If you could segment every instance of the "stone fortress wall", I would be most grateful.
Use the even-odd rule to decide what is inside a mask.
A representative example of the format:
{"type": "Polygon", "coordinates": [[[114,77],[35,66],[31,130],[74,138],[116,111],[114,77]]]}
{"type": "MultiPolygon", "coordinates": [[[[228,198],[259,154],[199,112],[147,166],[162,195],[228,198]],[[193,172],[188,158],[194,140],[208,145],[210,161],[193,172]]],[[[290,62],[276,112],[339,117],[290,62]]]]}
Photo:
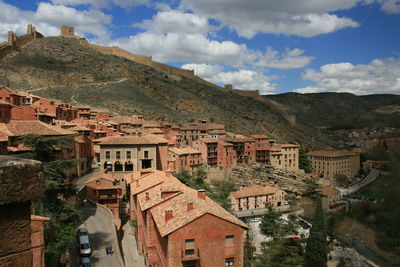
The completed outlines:
{"type": "Polygon", "coordinates": [[[17,36],[14,32],[10,31],[8,33],[8,38],[7,42],[1,43],[0,46],[0,59],[3,58],[17,49],[25,45],[35,39],[42,38],[44,37],[41,33],[37,32],[35,27],[30,24],[28,25],[27,26],[27,34],[19,36],[17,36]]]}

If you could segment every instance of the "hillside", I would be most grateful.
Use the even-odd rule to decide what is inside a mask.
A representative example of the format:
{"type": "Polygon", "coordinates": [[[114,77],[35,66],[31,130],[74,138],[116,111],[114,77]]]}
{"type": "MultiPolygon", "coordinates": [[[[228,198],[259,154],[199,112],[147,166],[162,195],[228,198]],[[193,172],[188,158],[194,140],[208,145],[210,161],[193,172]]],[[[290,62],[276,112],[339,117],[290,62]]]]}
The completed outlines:
{"type": "Polygon", "coordinates": [[[284,94],[264,96],[268,99],[276,103],[276,105],[291,114],[296,115],[298,120],[313,126],[325,126],[337,128],[361,128],[366,126],[371,127],[382,127],[386,126],[393,127],[400,127],[400,95],[391,95],[390,94],[358,96],[347,93],[316,93],[310,94],[286,93],[284,94]]]}
{"type": "Polygon", "coordinates": [[[148,66],[139,64],[121,57],[103,54],[81,43],[79,39],[71,38],[51,37],[35,40],[21,48],[16,52],[0,60],[0,84],[7,85],[14,89],[29,91],[37,95],[57,99],[74,104],[78,103],[106,109],[117,114],[142,114],[148,119],[161,119],[178,123],[200,118],[212,119],[216,122],[225,124],[228,131],[245,134],[258,133],[263,133],[275,138],[281,142],[294,142],[313,148],[326,146],[332,141],[322,133],[310,127],[300,124],[292,127],[283,113],[267,100],[258,100],[254,98],[239,95],[231,91],[224,90],[178,75],[168,75],[148,66]]]}

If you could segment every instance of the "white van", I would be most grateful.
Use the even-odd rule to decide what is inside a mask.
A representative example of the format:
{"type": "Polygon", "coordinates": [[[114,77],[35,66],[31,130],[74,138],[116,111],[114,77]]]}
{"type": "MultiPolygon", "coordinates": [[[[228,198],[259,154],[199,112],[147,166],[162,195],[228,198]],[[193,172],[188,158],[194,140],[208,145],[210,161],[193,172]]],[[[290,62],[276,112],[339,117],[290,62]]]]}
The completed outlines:
{"type": "Polygon", "coordinates": [[[90,246],[88,233],[86,228],[82,228],[78,229],[78,235],[79,247],[80,255],[90,255],[92,251],[90,246]]]}

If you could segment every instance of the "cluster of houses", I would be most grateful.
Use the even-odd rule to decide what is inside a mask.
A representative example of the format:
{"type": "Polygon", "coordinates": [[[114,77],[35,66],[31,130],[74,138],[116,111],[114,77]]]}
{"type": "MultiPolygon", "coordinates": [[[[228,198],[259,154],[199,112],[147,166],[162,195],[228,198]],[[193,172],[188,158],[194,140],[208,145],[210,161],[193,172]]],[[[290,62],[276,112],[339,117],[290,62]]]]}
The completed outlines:
{"type": "Polygon", "coordinates": [[[27,148],[18,143],[19,137],[26,134],[36,134],[44,136],[52,136],[73,135],[75,142],[74,155],[65,155],[87,160],[73,172],[78,177],[86,173],[93,163],[100,164],[102,168],[117,172],[130,172],[148,168],[156,168],[162,170],[168,170],[174,173],[184,170],[191,171],[200,166],[207,166],[211,168],[231,168],[239,164],[250,164],[256,162],[268,164],[280,168],[298,170],[298,146],[290,144],[276,144],[275,140],[263,135],[244,136],[226,133],[224,125],[201,120],[195,122],[178,125],[166,122],[146,120],[141,116],[131,116],[113,117],[106,111],[84,106],[74,106],[58,101],[40,97],[32,94],[3,87],[0,91],[0,154],[9,154],[25,152],[27,148]]]}
{"type": "MultiPolygon", "coordinates": [[[[199,167],[221,170],[233,168],[239,164],[247,164],[260,163],[294,171],[299,171],[299,146],[291,144],[277,144],[275,140],[263,135],[244,136],[225,132],[224,125],[201,120],[180,125],[165,122],[146,120],[141,116],[113,116],[106,111],[84,106],[75,106],[4,87],[0,89],[0,154],[13,155],[31,150],[19,142],[21,135],[34,134],[46,137],[63,136],[70,136],[74,141],[69,151],[58,151],[62,157],[81,159],[80,163],[66,174],[71,178],[81,177],[96,165],[100,168],[85,185],[85,197],[107,207],[113,212],[117,228],[121,226],[120,219],[127,219],[134,225],[139,251],[144,255],[147,266],[213,266],[242,266],[244,233],[248,226],[221,207],[207,196],[204,190],[197,191],[186,186],[172,175],[184,171],[192,172],[199,167]]],[[[285,204],[285,192],[277,187],[245,187],[231,194],[232,211],[251,210],[271,206],[280,207],[285,204]]],[[[330,156],[315,153],[310,155],[315,169],[327,176],[333,166],[341,168],[338,172],[354,173],[348,162],[342,163],[331,162],[330,156]]],[[[320,193],[327,196],[329,206],[334,200],[331,195],[338,192],[327,189],[320,193]]],[[[345,160],[342,155],[331,155],[340,157],[339,161],[345,160]]]]}

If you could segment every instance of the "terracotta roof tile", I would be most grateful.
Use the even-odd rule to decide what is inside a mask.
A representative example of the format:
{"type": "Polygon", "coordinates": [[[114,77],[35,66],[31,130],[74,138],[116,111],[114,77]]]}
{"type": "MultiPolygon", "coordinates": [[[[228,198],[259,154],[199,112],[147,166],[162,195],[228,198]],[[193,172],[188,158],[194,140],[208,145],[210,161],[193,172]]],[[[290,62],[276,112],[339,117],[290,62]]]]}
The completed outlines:
{"type": "Polygon", "coordinates": [[[205,200],[198,197],[198,192],[186,186],[173,176],[169,176],[164,172],[155,170],[142,176],[138,173],[130,174],[132,182],[130,183],[132,193],[138,195],[139,202],[142,209],[150,209],[153,217],[161,236],[165,236],[175,231],[189,223],[206,214],[210,214],[224,220],[240,226],[244,228],[248,228],[248,226],[220,206],[208,197],[205,200]],[[172,209],[173,215],[172,219],[165,221],[165,209],[172,209]],[[172,192],[172,194],[162,201],[161,196],[161,191],[168,192],[172,192]],[[187,203],[193,203],[194,209],[187,212],[187,203]],[[146,201],[146,192],[148,192],[149,200],[146,201]]]}
{"type": "Polygon", "coordinates": [[[175,154],[179,155],[190,154],[200,154],[202,153],[198,150],[191,147],[181,148],[171,147],[173,148],[169,148],[169,152],[170,151],[175,154]]]}
{"type": "Polygon", "coordinates": [[[75,135],[76,133],[72,131],[55,126],[44,123],[40,121],[10,121],[7,125],[8,128],[10,132],[12,132],[14,136],[20,136],[28,134],[34,134],[44,136],[70,135],[75,135]]]}
{"type": "Polygon", "coordinates": [[[327,157],[340,157],[351,156],[355,156],[359,154],[354,152],[343,150],[339,150],[327,149],[325,150],[321,150],[313,151],[306,153],[310,156],[314,156],[327,157]]]}
{"type": "Polygon", "coordinates": [[[112,137],[108,138],[100,143],[100,145],[154,145],[159,143],[159,142],[155,140],[151,140],[150,138],[144,137],[128,136],[122,137],[116,136],[118,137],[112,137]]]}
{"type": "Polygon", "coordinates": [[[280,188],[268,186],[263,186],[265,187],[245,187],[237,191],[232,193],[232,197],[236,198],[240,198],[254,196],[259,196],[273,194],[282,189],[280,189],[280,188]]]}
{"type": "Polygon", "coordinates": [[[269,139],[269,137],[265,135],[251,135],[252,138],[257,139],[269,139]]]}

